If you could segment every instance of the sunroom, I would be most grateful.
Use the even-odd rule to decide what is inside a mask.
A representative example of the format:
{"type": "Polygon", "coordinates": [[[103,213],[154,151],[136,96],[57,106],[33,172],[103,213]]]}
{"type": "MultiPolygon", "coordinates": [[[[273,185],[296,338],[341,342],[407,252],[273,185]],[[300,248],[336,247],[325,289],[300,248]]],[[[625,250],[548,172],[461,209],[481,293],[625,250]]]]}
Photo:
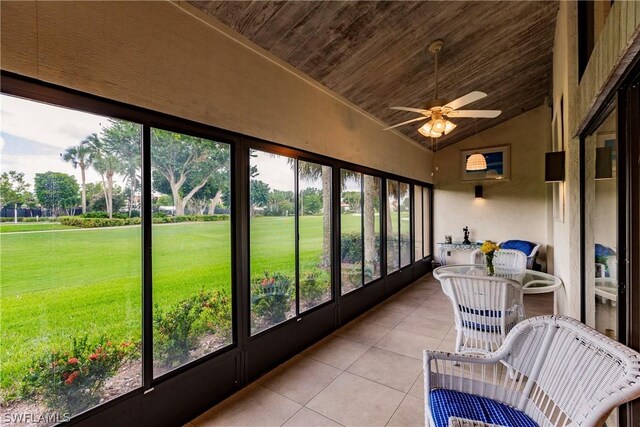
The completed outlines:
{"type": "MultiPolygon", "coordinates": [[[[640,426],[637,377],[611,395],[612,402],[595,423],[579,424],[576,409],[586,397],[568,382],[540,392],[529,388],[539,373],[513,355],[535,351],[576,364],[564,373],[573,378],[611,378],[604,365],[623,375],[636,375],[615,352],[640,351],[640,88],[640,3],[620,1],[423,2],[419,1],[210,1],[50,2],[0,0],[0,418],[3,425],[313,425],[441,425],[432,411],[429,352],[464,352],[468,345],[462,328],[495,336],[498,328],[459,319],[470,313],[506,322],[509,314],[516,335],[537,322],[545,328],[578,330],[617,350],[597,360],[580,354],[588,345],[573,336],[562,349],[510,339],[503,322],[500,340],[471,352],[509,357],[494,373],[516,389],[556,403],[560,412],[533,419],[540,425],[640,426]],[[454,279],[512,283],[517,309],[500,315],[457,301],[454,279]],[[508,253],[522,266],[517,280],[500,274],[508,253]]],[[[469,385],[487,378],[462,361],[450,359],[450,373],[468,374],[469,385]]],[[[443,425],[491,425],[499,423],[472,424],[453,414],[443,425]]]]}

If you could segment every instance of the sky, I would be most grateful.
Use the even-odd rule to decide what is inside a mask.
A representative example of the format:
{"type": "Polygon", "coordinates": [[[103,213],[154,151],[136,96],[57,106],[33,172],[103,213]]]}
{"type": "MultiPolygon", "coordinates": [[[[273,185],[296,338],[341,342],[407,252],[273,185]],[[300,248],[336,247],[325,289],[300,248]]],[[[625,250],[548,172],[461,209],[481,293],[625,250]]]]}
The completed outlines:
{"type": "MultiPolygon", "coordinates": [[[[81,182],[79,169],[74,169],[72,165],[63,161],[61,155],[67,148],[77,145],[91,133],[100,133],[103,124],[108,123],[105,117],[0,94],[0,173],[14,170],[25,173],[25,179],[30,185],[32,191],[35,174],[50,171],[67,173],[76,177],[77,181],[81,182]]],[[[286,157],[255,151],[256,156],[251,159],[252,164],[258,165],[259,174],[256,178],[269,184],[270,188],[285,191],[294,191],[294,176],[286,157]]],[[[100,176],[90,167],[86,173],[86,182],[100,182],[100,176]]],[[[358,191],[360,187],[359,181],[349,179],[345,191],[358,191]]],[[[311,187],[321,188],[322,184],[321,179],[315,182],[303,180],[300,188],[311,187]]],[[[117,183],[122,184],[123,177],[118,177],[117,183]]]]}
{"type": "MultiPolygon", "coordinates": [[[[7,172],[13,170],[24,173],[26,181],[30,184],[33,191],[33,180],[36,173],[51,171],[74,175],[80,184],[80,171],[62,160],[61,155],[67,148],[79,144],[84,138],[92,133],[99,133],[107,119],[103,117],[1,94],[0,101],[0,172],[7,172]]],[[[87,172],[87,182],[99,182],[101,177],[90,168],[87,172]]]]}

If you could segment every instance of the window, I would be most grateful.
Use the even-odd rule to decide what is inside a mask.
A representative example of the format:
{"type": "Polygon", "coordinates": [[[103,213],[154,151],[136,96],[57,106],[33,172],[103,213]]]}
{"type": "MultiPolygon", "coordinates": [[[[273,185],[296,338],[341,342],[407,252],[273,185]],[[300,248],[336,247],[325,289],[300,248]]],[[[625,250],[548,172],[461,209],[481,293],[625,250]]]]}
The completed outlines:
{"type": "Polygon", "coordinates": [[[399,184],[399,211],[400,221],[399,225],[400,233],[400,244],[401,268],[411,264],[411,226],[410,203],[410,199],[409,184],[401,182],[399,184]]]}
{"type": "Polygon", "coordinates": [[[342,190],[341,199],[341,219],[340,223],[341,237],[341,293],[345,294],[353,290],[363,286],[363,247],[362,210],[362,173],[342,169],[341,174],[341,186],[342,190]]]}
{"type": "Polygon", "coordinates": [[[414,226],[415,236],[414,257],[416,261],[423,259],[423,253],[424,249],[423,240],[424,237],[422,228],[423,226],[423,201],[422,197],[423,191],[423,187],[416,185],[414,187],[414,226]]]}
{"type": "Polygon", "coordinates": [[[175,368],[221,348],[232,342],[231,254],[231,228],[229,215],[230,203],[229,193],[230,181],[230,148],[227,144],[155,128],[151,132],[151,159],[153,194],[153,317],[154,376],[159,376],[175,368]]]}
{"type": "Polygon", "coordinates": [[[341,273],[342,294],[347,293],[381,277],[380,264],[381,243],[380,226],[381,217],[380,213],[381,205],[381,178],[348,170],[341,170],[341,185],[342,189],[341,202],[341,273]]]}
{"type": "Polygon", "coordinates": [[[250,259],[251,331],[253,335],[296,316],[296,283],[295,202],[295,159],[251,149],[250,168],[251,172],[250,189],[250,259]]]}
{"type": "Polygon", "coordinates": [[[89,409],[141,386],[142,366],[140,356],[142,320],[141,233],[139,176],[141,163],[141,125],[0,94],[3,148],[0,164],[0,210],[2,217],[0,254],[1,286],[0,311],[2,315],[0,385],[3,396],[14,396],[30,413],[47,414],[59,421],[89,409]]]}
{"type": "Polygon", "coordinates": [[[387,264],[387,272],[388,274],[398,270],[400,266],[399,247],[399,235],[400,231],[399,226],[399,221],[400,217],[399,212],[399,190],[398,181],[392,180],[387,180],[387,264]]]}
{"type": "Polygon", "coordinates": [[[422,224],[423,230],[423,239],[424,249],[423,256],[427,257],[431,255],[431,212],[431,189],[427,187],[422,187],[422,194],[423,210],[422,214],[423,218],[422,224]]]}
{"type": "Polygon", "coordinates": [[[304,161],[298,161],[298,187],[299,195],[298,199],[299,255],[299,286],[300,312],[304,311],[331,300],[331,167],[304,161]]]}
{"type": "Polygon", "coordinates": [[[381,236],[380,232],[381,228],[381,195],[382,187],[380,178],[364,174],[363,177],[363,222],[364,244],[364,280],[365,284],[377,279],[381,277],[380,265],[381,255],[381,236]]]}

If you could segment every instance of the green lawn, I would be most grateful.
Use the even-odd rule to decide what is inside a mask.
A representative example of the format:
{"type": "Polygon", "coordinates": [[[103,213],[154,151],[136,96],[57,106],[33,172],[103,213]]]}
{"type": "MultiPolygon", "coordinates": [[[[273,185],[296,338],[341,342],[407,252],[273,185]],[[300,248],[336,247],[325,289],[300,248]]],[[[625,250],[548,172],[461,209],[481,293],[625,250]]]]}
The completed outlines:
{"type": "Polygon", "coordinates": [[[57,223],[45,222],[39,223],[0,223],[0,233],[26,232],[35,231],[45,231],[54,230],[69,229],[73,229],[74,227],[62,225],[57,223]]]}
{"type": "MultiPolygon", "coordinates": [[[[72,337],[86,333],[95,338],[103,334],[114,341],[127,340],[139,341],[141,334],[141,227],[125,227],[39,233],[15,233],[13,227],[43,227],[39,224],[3,224],[0,239],[0,385],[4,388],[21,380],[33,355],[58,346],[66,346],[72,337]]],[[[193,223],[161,224],[153,226],[153,300],[163,308],[204,289],[219,289],[230,292],[231,284],[230,245],[230,221],[193,223]]],[[[295,263],[293,259],[294,217],[260,217],[251,219],[251,270],[255,276],[265,271],[292,274],[295,263]]],[[[300,217],[300,257],[302,266],[318,264],[322,247],[322,218],[318,216],[300,217]]],[[[342,215],[343,232],[360,230],[360,216],[342,215]]]]}

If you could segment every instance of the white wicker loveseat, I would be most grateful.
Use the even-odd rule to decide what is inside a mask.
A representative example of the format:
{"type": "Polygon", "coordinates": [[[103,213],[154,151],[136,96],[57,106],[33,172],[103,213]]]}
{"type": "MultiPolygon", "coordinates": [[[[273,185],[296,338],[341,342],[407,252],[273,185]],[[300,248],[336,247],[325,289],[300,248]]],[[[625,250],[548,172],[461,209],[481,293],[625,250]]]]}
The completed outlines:
{"type": "Polygon", "coordinates": [[[489,425],[493,424],[519,426],[599,426],[612,410],[621,404],[640,397],[640,354],[612,340],[574,319],[555,316],[542,316],[523,321],[513,328],[499,351],[484,355],[468,355],[425,350],[424,355],[426,423],[432,426],[447,426],[450,418],[460,425],[489,425]],[[509,413],[488,416],[497,406],[509,413]],[[460,424],[460,419],[477,420],[481,423],[460,424]]]}

